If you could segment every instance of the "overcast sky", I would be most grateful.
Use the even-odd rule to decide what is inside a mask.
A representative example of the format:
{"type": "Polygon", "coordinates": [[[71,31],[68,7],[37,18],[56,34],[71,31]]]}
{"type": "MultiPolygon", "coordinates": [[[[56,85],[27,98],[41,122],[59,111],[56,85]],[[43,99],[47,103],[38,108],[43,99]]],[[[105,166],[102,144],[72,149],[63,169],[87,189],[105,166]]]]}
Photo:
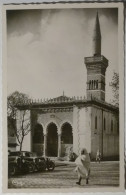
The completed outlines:
{"type": "Polygon", "coordinates": [[[101,30],[102,42],[102,53],[109,61],[109,66],[106,72],[106,101],[109,102],[112,97],[111,92],[111,88],[108,86],[112,79],[113,71],[118,72],[118,9],[92,9],[65,9],[54,10],[56,9],[48,10],[28,10],[8,11],[7,16],[7,61],[8,95],[16,90],[27,94],[32,98],[36,99],[56,97],[62,95],[64,90],[66,96],[82,96],[86,95],[86,89],[87,73],[84,61],[84,57],[92,56],[92,39],[96,13],[98,10],[101,30]]]}

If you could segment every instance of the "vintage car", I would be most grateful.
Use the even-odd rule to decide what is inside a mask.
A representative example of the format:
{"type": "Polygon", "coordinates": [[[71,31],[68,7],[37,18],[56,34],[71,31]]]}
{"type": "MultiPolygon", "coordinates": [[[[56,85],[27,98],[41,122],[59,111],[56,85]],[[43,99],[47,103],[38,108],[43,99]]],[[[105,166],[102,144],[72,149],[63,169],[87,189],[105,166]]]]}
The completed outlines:
{"type": "Polygon", "coordinates": [[[22,173],[26,173],[33,172],[37,170],[38,171],[42,171],[46,169],[46,165],[45,160],[44,158],[40,158],[36,156],[36,154],[30,152],[24,151],[18,151],[16,152],[10,152],[8,156],[8,174],[12,176],[13,175],[20,173],[20,174],[22,173]]]}
{"type": "Polygon", "coordinates": [[[45,171],[46,169],[50,171],[54,170],[55,166],[55,163],[51,160],[49,158],[45,158],[41,156],[38,156],[34,153],[26,151],[17,151],[15,152],[10,152],[8,156],[8,173],[11,177],[12,176],[16,174],[20,174],[32,172],[39,171],[45,171]]]}

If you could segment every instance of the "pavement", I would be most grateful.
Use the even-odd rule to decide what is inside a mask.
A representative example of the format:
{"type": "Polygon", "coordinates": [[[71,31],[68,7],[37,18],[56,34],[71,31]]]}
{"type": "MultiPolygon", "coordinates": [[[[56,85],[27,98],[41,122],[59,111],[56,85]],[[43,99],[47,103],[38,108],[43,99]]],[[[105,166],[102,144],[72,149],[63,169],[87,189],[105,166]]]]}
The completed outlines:
{"type": "Polygon", "coordinates": [[[118,187],[119,185],[119,162],[103,162],[99,163],[93,162],[91,164],[91,172],[90,176],[89,183],[87,186],[84,178],[81,184],[79,187],[76,183],[77,179],[77,174],[75,171],[75,164],[74,162],[62,161],[56,161],[56,166],[54,170],[52,172],[50,171],[31,173],[24,175],[20,175],[12,177],[8,179],[8,188],[37,188],[42,189],[55,188],[71,188],[76,187],[80,188],[103,187],[118,187]]]}

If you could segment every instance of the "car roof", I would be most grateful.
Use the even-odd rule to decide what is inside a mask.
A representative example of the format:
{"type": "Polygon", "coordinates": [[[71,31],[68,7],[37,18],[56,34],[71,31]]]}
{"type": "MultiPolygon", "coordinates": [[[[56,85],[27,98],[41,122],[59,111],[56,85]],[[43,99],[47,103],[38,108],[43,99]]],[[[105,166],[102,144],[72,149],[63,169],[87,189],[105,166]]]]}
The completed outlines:
{"type": "Polygon", "coordinates": [[[33,152],[25,151],[10,151],[13,153],[22,152],[26,152],[31,153],[33,152]]]}

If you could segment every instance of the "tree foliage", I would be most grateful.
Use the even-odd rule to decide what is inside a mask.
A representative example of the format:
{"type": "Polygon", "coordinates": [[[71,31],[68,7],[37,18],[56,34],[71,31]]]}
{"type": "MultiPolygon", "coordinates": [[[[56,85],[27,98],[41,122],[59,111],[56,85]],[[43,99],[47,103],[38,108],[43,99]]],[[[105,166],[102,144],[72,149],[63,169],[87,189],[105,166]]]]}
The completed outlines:
{"type": "Polygon", "coordinates": [[[21,93],[17,91],[14,92],[7,97],[7,113],[8,117],[10,117],[14,119],[15,119],[17,110],[17,107],[16,106],[20,104],[23,104],[24,102],[29,100],[29,99],[28,95],[27,95],[23,93],[21,93]]]}
{"type": "Polygon", "coordinates": [[[112,102],[115,106],[119,106],[119,74],[115,72],[114,72],[111,83],[110,84],[111,88],[112,87],[113,98],[112,102]]]}

